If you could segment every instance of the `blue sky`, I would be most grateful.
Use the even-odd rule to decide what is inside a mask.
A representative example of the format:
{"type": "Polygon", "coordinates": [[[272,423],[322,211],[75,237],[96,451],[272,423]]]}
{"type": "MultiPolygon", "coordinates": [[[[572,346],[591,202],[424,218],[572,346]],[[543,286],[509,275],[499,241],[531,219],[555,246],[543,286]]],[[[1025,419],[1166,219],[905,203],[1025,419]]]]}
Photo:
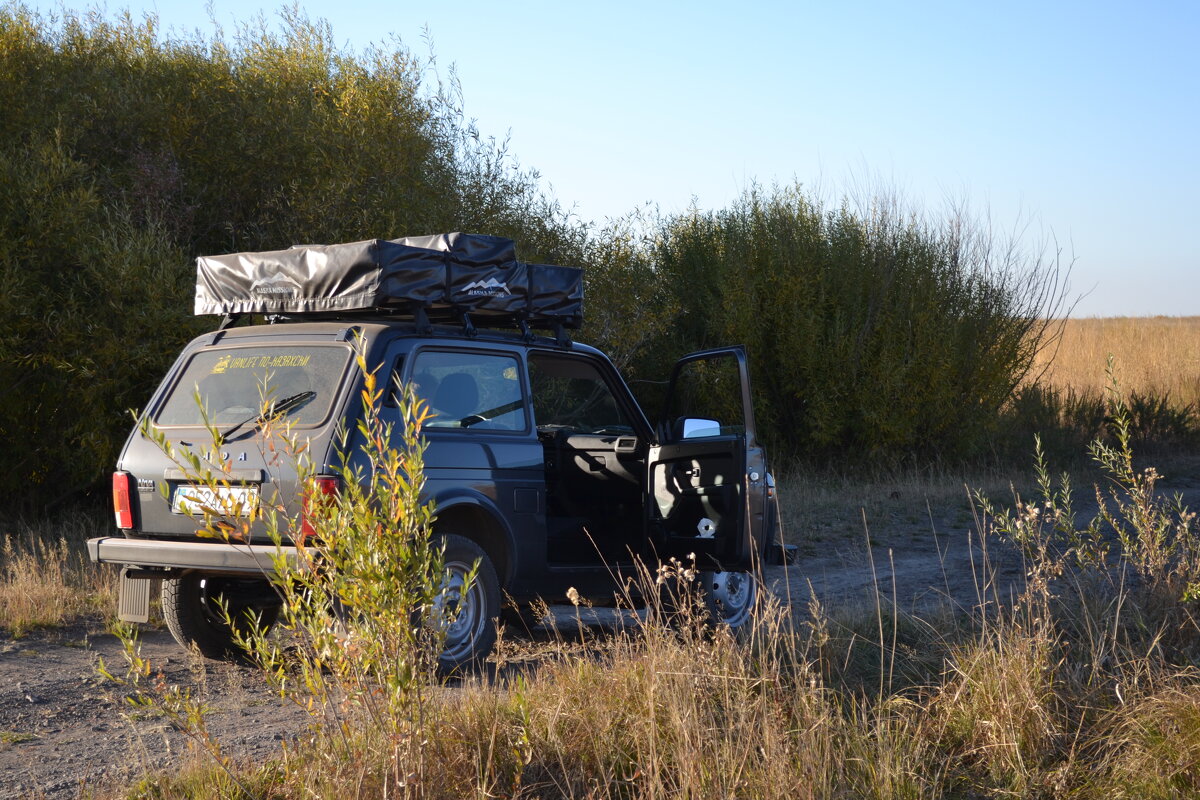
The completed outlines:
{"type": "MultiPolygon", "coordinates": [[[[1200,183],[1200,4],[1192,2],[1105,3],[846,2],[742,3],[432,3],[311,1],[300,5],[312,17],[330,21],[337,41],[359,48],[394,34],[419,55],[428,52],[422,32],[429,31],[440,69],[457,66],[468,114],[485,134],[510,137],[510,149],[524,166],[536,168],[561,202],[585,218],[601,221],[649,202],[666,211],[722,207],[751,183],[800,182],[833,200],[858,188],[886,184],[936,215],[950,202],[964,202],[1002,231],[1021,225],[1027,246],[1062,247],[1064,260],[1075,259],[1071,282],[1079,315],[1200,315],[1200,236],[1195,233],[1200,183]]],[[[109,10],[156,11],[164,28],[212,30],[205,9],[193,0],[141,0],[107,5],[109,10]]],[[[256,12],[274,19],[278,4],[211,0],[211,13],[228,31],[256,12]]],[[[44,11],[61,4],[35,2],[44,11]]]]}

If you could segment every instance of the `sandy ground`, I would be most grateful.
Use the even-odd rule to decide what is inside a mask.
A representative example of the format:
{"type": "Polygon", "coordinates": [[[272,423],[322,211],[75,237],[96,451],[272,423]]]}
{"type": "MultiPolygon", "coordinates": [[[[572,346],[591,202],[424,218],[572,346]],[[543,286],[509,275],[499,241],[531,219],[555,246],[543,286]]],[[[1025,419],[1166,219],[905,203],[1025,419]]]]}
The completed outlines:
{"type": "MultiPolygon", "coordinates": [[[[190,748],[186,738],[161,717],[130,711],[118,690],[96,675],[97,658],[103,658],[114,671],[124,670],[118,639],[80,624],[63,629],[36,633],[17,640],[0,636],[0,798],[31,797],[69,798],[106,785],[130,783],[193,758],[208,758],[190,748]]],[[[1019,554],[993,537],[980,536],[966,498],[930,504],[923,498],[904,498],[892,492],[869,513],[850,507],[808,515],[796,508],[790,538],[800,546],[800,559],[790,567],[768,567],[764,578],[774,591],[802,610],[814,595],[827,606],[849,603],[894,603],[906,610],[947,603],[970,610],[984,598],[1004,598],[1019,590],[1024,573],[1019,554]]],[[[249,668],[191,658],[160,628],[146,627],[142,634],[143,654],[161,667],[166,681],[189,687],[211,705],[210,726],[229,756],[258,761],[276,754],[285,740],[303,734],[305,714],[272,695],[249,668]]],[[[1161,487],[1168,493],[1180,492],[1190,507],[1200,507],[1200,462],[1181,465],[1161,487]]],[[[576,625],[573,609],[557,609],[559,626],[568,633],[576,625]]],[[[1080,519],[1095,510],[1081,491],[1080,519]]],[[[612,611],[596,613],[595,624],[612,624],[612,611]]]]}

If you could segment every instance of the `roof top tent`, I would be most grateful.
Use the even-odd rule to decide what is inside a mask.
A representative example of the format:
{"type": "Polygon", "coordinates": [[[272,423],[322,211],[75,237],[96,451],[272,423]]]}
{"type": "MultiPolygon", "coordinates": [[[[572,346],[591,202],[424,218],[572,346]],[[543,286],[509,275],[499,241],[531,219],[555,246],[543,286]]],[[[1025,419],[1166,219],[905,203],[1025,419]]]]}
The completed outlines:
{"type": "Polygon", "coordinates": [[[471,331],[474,320],[491,327],[548,328],[565,337],[564,329],[577,329],[582,323],[583,283],[580,268],[526,263],[517,260],[514,241],[501,237],[461,233],[326,245],[298,245],[285,250],[241,253],[197,258],[196,314],[224,314],[228,325],[236,315],[251,313],[287,315],[366,313],[411,316],[421,326],[433,321],[460,321],[471,331]]]}

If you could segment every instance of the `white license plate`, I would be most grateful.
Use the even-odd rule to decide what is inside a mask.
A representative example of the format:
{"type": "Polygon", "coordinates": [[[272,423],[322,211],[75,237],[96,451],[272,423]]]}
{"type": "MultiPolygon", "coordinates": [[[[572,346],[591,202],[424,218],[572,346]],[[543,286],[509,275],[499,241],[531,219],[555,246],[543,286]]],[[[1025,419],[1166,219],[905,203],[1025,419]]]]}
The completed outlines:
{"type": "Polygon", "coordinates": [[[178,487],[175,491],[172,502],[172,512],[194,516],[203,516],[206,511],[224,516],[249,516],[257,509],[259,497],[258,486],[246,486],[214,487],[188,485],[178,487]]]}

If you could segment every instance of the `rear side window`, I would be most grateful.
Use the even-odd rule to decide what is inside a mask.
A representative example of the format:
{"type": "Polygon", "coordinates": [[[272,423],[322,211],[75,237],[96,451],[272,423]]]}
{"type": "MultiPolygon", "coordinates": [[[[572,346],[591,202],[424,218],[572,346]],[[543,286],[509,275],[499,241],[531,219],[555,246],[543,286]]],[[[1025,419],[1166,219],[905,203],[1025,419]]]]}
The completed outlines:
{"type": "Polygon", "coordinates": [[[269,404],[279,407],[288,421],[298,425],[315,425],[326,419],[351,356],[349,348],[333,346],[256,346],[201,350],[192,356],[154,419],[159,426],[197,426],[203,424],[201,405],[211,423],[220,425],[242,422],[255,417],[269,404]]]}
{"type": "Polygon", "coordinates": [[[422,350],[416,357],[411,374],[417,395],[428,403],[435,416],[425,424],[428,429],[457,429],[519,431],[526,430],[526,408],[517,359],[508,355],[465,352],[422,350]]]}

